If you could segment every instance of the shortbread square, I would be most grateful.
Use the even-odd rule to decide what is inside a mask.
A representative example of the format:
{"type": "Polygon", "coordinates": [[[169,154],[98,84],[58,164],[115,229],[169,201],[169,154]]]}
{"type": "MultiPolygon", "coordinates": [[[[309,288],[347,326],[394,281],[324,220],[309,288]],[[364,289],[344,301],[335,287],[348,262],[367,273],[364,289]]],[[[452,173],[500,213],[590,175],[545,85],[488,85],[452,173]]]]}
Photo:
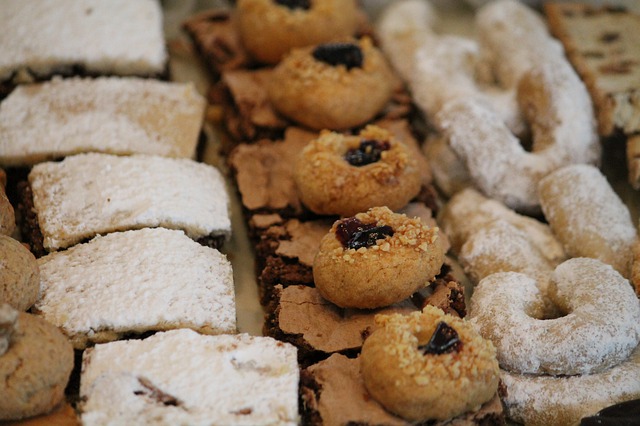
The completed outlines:
{"type": "Polygon", "coordinates": [[[229,200],[223,176],[215,167],[188,159],[179,159],[142,155],[123,157],[105,154],[90,153],[71,156],[60,162],[48,162],[35,165],[29,175],[29,181],[33,195],[33,205],[43,238],[43,246],[48,252],[63,249],[100,234],[149,227],[162,227],[182,230],[190,237],[197,240],[205,237],[227,239],[231,236],[231,222],[229,212],[229,200]]]}
{"type": "Polygon", "coordinates": [[[65,79],[57,78],[49,82],[19,86],[0,104],[0,166],[25,166],[82,152],[101,152],[121,155],[132,154],[150,154],[171,157],[194,158],[201,133],[206,102],[192,83],[167,82],[136,78],[105,77],[96,79],[79,78],[65,79]]]}
{"type": "Polygon", "coordinates": [[[164,39],[162,10],[158,0],[46,0],[3,0],[0,9],[0,82],[14,79],[45,78],[55,73],[71,73],[77,69],[88,74],[100,74],[157,76],[165,71],[168,56],[164,39]]]}
{"type": "Polygon", "coordinates": [[[40,295],[33,308],[34,312],[59,327],[70,339],[76,349],[83,349],[89,344],[116,340],[128,334],[140,334],[150,331],[189,328],[208,334],[234,333],[236,329],[236,314],[232,266],[225,256],[215,249],[203,246],[189,238],[181,231],[161,228],[147,229],[114,233],[74,246],[68,250],[52,253],[37,260],[40,270],[40,295]]]}
{"type": "Polygon", "coordinates": [[[298,391],[299,373],[295,347],[268,337],[256,337],[245,334],[210,336],[200,335],[190,330],[183,329],[158,333],[146,339],[114,342],[98,345],[84,352],[80,389],[82,421],[84,425],[124,424],[167,425],[298,425],[298,391]]]}

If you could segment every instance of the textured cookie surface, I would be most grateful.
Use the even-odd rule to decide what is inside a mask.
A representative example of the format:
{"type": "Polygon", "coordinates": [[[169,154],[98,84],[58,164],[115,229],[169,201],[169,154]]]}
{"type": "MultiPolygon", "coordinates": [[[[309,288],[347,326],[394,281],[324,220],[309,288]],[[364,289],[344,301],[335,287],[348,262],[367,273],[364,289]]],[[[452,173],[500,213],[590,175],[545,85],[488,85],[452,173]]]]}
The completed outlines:
{"type": "Polygon", "coordinates": [[[0,420],[20,419],[48,412],[64,400],[64,393],[73,365],[73,352],[71,344],[55,326],[36,316],[20,312],[13,331],[7,352],[0,356],[0,420]]]}
{"type": "Polygon", "coordinates": [[[34,307],[37,313],[58,326],[70,337],[76,348],[83,348],[90,342],[103,342],[117,339],[122,333],[141,333],[147,331],[180,328],[192,328],[207,334],[232,333],[236,331],[235,304],[231,263],[218,251],[198,244],[179,231],[160,228],[147,229],[114,233],[38,259],[41,273],[41,295],[34,307]]]}
{"type": "Polygon", "coordinates": [[[230,236],[231,228],[229,213],[229,203],[223,176],[214,167],[187,159],[177,159],[140,155],[121,157],[104,154],[91,153],[68,157],[63,162],[49,162],[36,165],[29,175],[35,209],[46,249],[52,251],[67,247],[98,234],[131,229],[162,226],[168,228],[184,230],[187,235],[195,239],[207,236],[230,236]]]}
{"type": "Polygon", "coordinates": [[[204,113],[205,101],[196,91],[192,84],[167,82],[130,78],[113,78],[91,79],[58,79],[40,84],[19,86],[4,100],[0,109],[0,164],[11,165],[30,165],[48,159],[55,159],[75,153],[93,151],[120,154],[138,153],[190,158],[194,156],[204,113]]]}
{"type": "Polygon", "coordinates": [[[39,269],[34,255],[19,242],[13,238],[0,234],[0,304],[7,303],[17,310],[25,311],[33,305],[37,298],[39,291],[39,269]]]}
{"type": "Polygon", "coordinates": [[[156,334],[146,340],[114,342],[97,346],[84,354],[80,396],[87,401],[81,406],[83,424],[92,425],[104,424],[110,421],[125,424],[256,424],[295,425],[298,421],[298,383],[299,373],[294,346],[266,337],[255,337],[244,334],[236,335],[204,336],[189,330],[176,330],[156,334]]]}

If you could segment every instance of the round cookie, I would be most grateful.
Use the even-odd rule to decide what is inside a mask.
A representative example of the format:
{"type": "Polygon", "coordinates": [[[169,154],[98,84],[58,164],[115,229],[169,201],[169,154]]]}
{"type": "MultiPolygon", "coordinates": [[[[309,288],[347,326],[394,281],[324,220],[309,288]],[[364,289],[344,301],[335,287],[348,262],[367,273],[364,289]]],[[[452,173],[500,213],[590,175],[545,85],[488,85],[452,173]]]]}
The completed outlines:
{"type": "Polygon", "coordinates": [[[493,274],[483,279],[475,289],[471,299],[469,317],[484,337],[490,339],[496,347],[501,368],[515,373],[530,374],[573,375],[590,374],[608,369],[627,359],[640,341],[640,305],[629,282],[610,266],[596,259],[576,258],[565,261],[554,269],[546,293],[541,291],[535,280],[523,274],[514,272],[502,272],[493,274]],[[548,308],[551,304],[563,315],[549,316],[548,308]],[[606,315],[607,311],[616,315],[606,315]]]}
{"type": "MultiPolygon", "coordinates": [[[[73,367],[74,355],[72,346],[63,334],[53,325],[41,318],[30,314],[19,312],[16,322],[9,325],[13,328],[8,349],[0,358],[0,420],[18,420],[51,411],[63,401],[65,388],[73,367]]],[[[16,316],[2,315],[10,320],[16,316]]],[[[7,304],[0,311],[6,313],[7,304]]],[[[3,321],[0,317],[0,322],[8,323],[13,321],[3,321]]]]}
{"type": "Polygon", "coordinates": [[[336,221],[327,235],[323,237],[313,263],[313,277],[318,292],[326,299],[341,307],[358,308],[374,308],[386,306],[405,299],[428,284],[439,272],[444,260],[444,252],[438,228],[430,228],[417,218],[410,219],[406,215],[394,213],[386,207],[377,207],[353,217],[336,221]]]}
{"type": "Polygon", "coordinates": [[[238,29],[243,46],[253,58],[262,63],[274,64],[280,61],[283,56],[293,48],[318,44],[338,38],[354,36],[359,23],[359,11],[355,0],[238,0],[236,12],[238,29]]]}
{"type": "Polygon", "coordinates": [[[326,129],[343,130],[362,125],[374,118],[385,106],[391,98],[394,87],[394,76],[384,56],[372,43],[370,39],[365,37],[358,41],[352,40],[323,44],[292,50],[274,70],[267,88],[270,101],[275,109],[284,116],[307,127],[318,130],[326,129]]]}
{"type": "Polygon", "coordinates": [[[0,274],[0,303],[7,303],[16,309],[21,311],[25,311],[31,307],[35,302],[37,298],[40,284],[38,264],[34,256],[26,247],[16,240],[5,235],[0,235],[0,274]]]}
{"type": "Polygon", "coordinates": [[[326,131],[304,148],[295,165],[293,175],[301,200],[307,208],[319,214],[350,216],[376,206],[386,206],[393,210],[397,210],[403,207],[420,192],[420,175],[415,158],[410,155],[406,146],[392,137],[390,133],[376,126],[369,125],[356,136],[349,136],[326,131]]]}
{"type": "Polygon", "coordinates": [[[15,214],[14,209],[7,197],[5,193],[6,178],[6,174],[4,170],[0,169],[0,234],[8,235],[12,235],[15,229],[15,214]]]}
{"type": "Polygon", "coordinates": [[[377,329],[365,340],[360,357],[362,378],[369,393],[388,410],[410,421],[423,421],[429,419],[446,420],[477,407],[494,397],[498,388],[499,370],[495,350],[491,342],[482,338],[469,323],[459,318],[445,314],[437,308],[427,305],[423,311],[409,314],[378,315],[376,319],[377,329]]]}

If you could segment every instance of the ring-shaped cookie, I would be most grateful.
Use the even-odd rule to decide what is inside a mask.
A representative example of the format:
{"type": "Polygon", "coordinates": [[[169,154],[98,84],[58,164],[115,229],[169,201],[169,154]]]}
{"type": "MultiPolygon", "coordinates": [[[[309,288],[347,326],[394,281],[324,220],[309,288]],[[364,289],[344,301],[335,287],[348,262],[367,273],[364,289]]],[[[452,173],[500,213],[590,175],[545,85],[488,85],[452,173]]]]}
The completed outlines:
{"type": "Polygon", "coordinates": [[[629,282],[610,266],[596,259],[575,258],[566,261],[556,267],[552,275],[545,295],[539,289],[535,280],[521,273],[507,272],[493,274],[480,281],[472,296],[469,314],[470,321],[476,324],[483,337],[490,339],[496,347],[501,368],[519,373],[562,375],[573,375],[599,372],[618,364],[628,357],[640,341],[640,305],[629,282]],[[547,297],[563,316],[555,318],[545,318],[548,304],[547,297]]]}
{"type": "Polygon", "coordinates": [[[439,272],[444,260],[444,252],[438,228],[431,228],[418,219],[395,213],[385,207],[376,207],[354,217],[336,221],[327,235],[323,237],[313,263],[313,275],[316,288],[323,297],[339,306],[347,308],[374,308],[387,306],[405,299],[428,284],[439,272]]]}
{"type": "Polygon", "coordinates": [[[513,209],[530,213],[539,213],[540,207],[537,191],[537,183],[544,177],[555,170],[568,164],[599,162],[600,146],[596,132],[590,99],[584,90],[584,86],[573,71],[557,64],[541,65],[524,75],[518,87],[518,98],[520,107],[531,127],[533,138],[532,151],[528,152],[493,110],[475,99],[455,99],[445,104],[436,117],[438,127],[467,168],[476,186],[486,195],[502,202],[513,209]]]}
{"type": "Polygon", "coordinates": [[[273,64],[279,62],[281,58],[293,48],[308,46],[354,35],[358,26],[360,14],[355,0],[315,0],[299,1],[291,0],[287,1],[269,0],[238,0],[237,9],[237,17],[238,29],[243,46],[255,59],[262,63],[273,64]]]}
{"type": "Polygon", "coordinates": [[[305,206],[314,212],[320,214],[351,216],[377,206],[386,206],[393,210],[399,210],[420,192],[421,181],[416,159],[410,155],[406,146],[392,137],[390,133],[376,126],[369,125],[356,136],[349,136],[327,131],[311,142],[304,148],[294,167],[294,177],[301,200],[305,206]]]}
{"type": "Polygon", "coordinates": [[[394,88],[395,77],[382,53],[374,46],[369,38],[365,37],[359,40],[350,39],[292,50],[274,69],[267,88],[270,101],[277,111],[290,119],[315,130],[344,130],[362,125],[370,121],[381,111],[391,98],[394,88]]]}
{"type": "Polygon", "coordinates": [[[495,350],[491,342],[482,338],[469,323],[459,318],[445,314],[437,308],[428,305],[423,311],[409,314],[377,315],[376,320],[377,328],[364,342],[360,358],[363,381],[370,394],[388,410],[410,421],[423,421],[429,419],[446,420],[479,406],[493,397],[498,389],[499,370],[495,350]]]}

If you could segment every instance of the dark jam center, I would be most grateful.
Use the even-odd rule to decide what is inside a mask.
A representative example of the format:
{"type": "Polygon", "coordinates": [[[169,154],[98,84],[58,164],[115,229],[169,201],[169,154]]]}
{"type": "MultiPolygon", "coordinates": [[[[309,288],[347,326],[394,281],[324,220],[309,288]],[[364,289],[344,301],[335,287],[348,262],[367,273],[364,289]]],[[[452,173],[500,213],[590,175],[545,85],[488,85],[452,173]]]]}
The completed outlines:
{"type": "Polygon", "coordinates": [[[275,0],[276,3],[280,5],[284,6],[292,10],[297,9],[309,10],[311,6],[311,0],[275,0]]]}
{"type": "Polygon", "coordinates": [[[389,225],[378,226],[375,224],[365,224],[355,218],[348,218],[341,221],[336,230],[336,236],[343,246],[350,249],[358,249],[362,247],[369,247],[375,245],[377,240],[385,238],[394,234],[393,230],[389,225]]]}
{"type": "Polygon", "coordinates": [[[366,140],[362,140],[358,148],[353,148],[347,151],[345,155],[345,160],[350,164],[357,167],[364,166],[379,161],[381,157],[382,152],[390,149],[390,145],[388,141],[366,140]]]}
{"type": "Polygon", "coordinates": [[[417,347],[425,354],[434,354],[436,355],[461,351],[462,344],[456,331],[456,330],[444,322],[441,321],[437,324],[436,329],[427,344],[417,347]]]}
{"type": "Polygon", "coordinates": [[[320,45],[313,50],[313,56],[316,60],[324,62],[333,66],[342,65],[349,69],[356,67],[362,67],[363,59],[363,55],[361,50],[357,45],[350,43],[330,43],[320,45]]]}

